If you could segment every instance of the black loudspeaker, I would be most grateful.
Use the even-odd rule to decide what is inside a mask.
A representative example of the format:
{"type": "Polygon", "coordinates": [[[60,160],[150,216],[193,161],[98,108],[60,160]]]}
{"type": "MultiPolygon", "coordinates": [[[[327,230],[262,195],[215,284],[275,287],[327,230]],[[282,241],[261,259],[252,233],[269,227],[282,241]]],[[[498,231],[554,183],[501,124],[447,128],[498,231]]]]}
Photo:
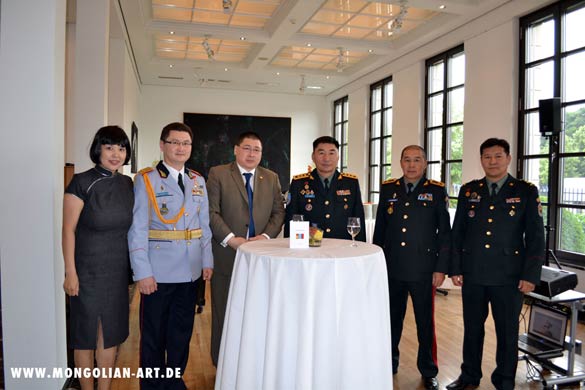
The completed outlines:
{"type": "Polygon", "coordinates": [[[539,100],[539,125],[541,134],[547,136],[560,133],[562,131],[561,112],[561,99],[557,97],[544,100],[539,100]]]}

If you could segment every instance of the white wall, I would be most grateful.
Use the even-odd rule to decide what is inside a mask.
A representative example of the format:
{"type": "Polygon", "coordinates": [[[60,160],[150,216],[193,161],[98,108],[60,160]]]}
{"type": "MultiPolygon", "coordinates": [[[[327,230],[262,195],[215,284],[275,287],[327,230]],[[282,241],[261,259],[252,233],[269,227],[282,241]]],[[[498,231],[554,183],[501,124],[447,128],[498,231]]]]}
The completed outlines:
{"type": "MultiPolygon", "coordinates": [[[[183,121],[183,112],[198,113],[262,116],[291,117],[291,175],[306,172],[307,165],[311,163],[312,141],[319,136],[331,134],[331,129],[327,124],[330,108],[325,97],[305,95],[292,95],[269,93],[190,88],[143,86],[141,92],[139,120],[136,122],[139,130],[139,148],[138,153],[139,167],[149,166],[160,158],[159,143],[160,132],[166,124],[176,121],[183,121]]],[[[270,144],[263,147],[269,148],[270,144]]]]}
{"type": "Polygon", "coordinates": [[[0,145],[0,160],[4,169],[0,203],[3,207],[0,222],[0,244],[3,345],[6,388],[13,390],[58,389],[63,385],[64,379],[19,379],[12,376],[11,368],[26,367],[66,367],[65,310],[65,297],[62,288],[64,269],[60,246],[61,206],[63,190],[63,161],[65,66],[65,0],[47,0],[36,2],[33,7],[29,2],[9,0],[0,2],[0,128],[4,137],[0,145]]]}

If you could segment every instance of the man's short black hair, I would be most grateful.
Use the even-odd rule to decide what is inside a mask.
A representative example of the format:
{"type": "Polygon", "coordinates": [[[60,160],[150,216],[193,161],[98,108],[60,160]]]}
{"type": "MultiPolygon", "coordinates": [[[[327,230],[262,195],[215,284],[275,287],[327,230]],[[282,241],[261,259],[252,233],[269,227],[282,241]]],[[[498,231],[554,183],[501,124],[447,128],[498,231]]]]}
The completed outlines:
{"type": "Polygon", "coordinates": [[[313,150],[314,152],[317,148],[319,144],[331,144],[335,145],[336,149],[339,149],[339,142],[334,138],[330,136],[322,136],[314,140],[313,145],[313,150]]]}
{"type": "Polygon", "coordinates": [[[189,134],[191,141],[193,141],[193,133],[190,127],[187,125],[183,123],[179,122],[174,122],[165,126],[162,130],[160,138],[161,141],[167,141],[170,132],[173,131],[185,132],[189,134]]]}
{"type": "Polygon", "coordinates": [[[126,149],[126,157],[124,161],[124,166],[129,162],[131,155],[131,148],[129,140],[124,130],[117,126],[106,126],[99,129],[95,135],[90,148],[90,153],[89,153],[91,161],[96,164],[100,164],[101,150],[101,145],[118,145],[126,149]]]}
{"type": "Polygon", "coordinates": [[[510,154],[510,147],[509,143],[505,140],[503,139],[493,138],[489,138],[481,144],[480,149],[480,155],[482,155],[485,149],[490,148],[495,146],[499,146],[503,148],[507,156],[508,155],[510,154]]]}
{"type": "Polygon", "coordinates": [[[262,144],[262,140],[259,135],[256,132],[250,131],[246,132],[244,132],[240,134],[239,134],[238,138],[236,142],[236,145],[240,146],[242,142],[247,138],[257,140],[262,144]]]}

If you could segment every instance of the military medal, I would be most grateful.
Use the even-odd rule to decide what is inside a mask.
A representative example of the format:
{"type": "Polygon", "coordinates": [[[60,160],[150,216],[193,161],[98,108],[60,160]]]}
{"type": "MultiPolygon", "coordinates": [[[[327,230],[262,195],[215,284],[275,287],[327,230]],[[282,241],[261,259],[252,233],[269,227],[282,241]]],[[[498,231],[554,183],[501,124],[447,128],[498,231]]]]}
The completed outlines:
{"type": "Polygon", "coordinates": [[[169,213],[169,211],[167,207],[166,202],[163,202],[161,207],[160,210],[161,215],[165,215],[169,213]]]}
{"type": "Polygon", "coordinates": [[[393,206],[389,206],[391,207],[388,207],[387,211],[389,215],[393,214],[394,210],[393,211],[393,206]]]}
{"type": "Polygon", "coordinates": [[[469,210],[468,212],[468,216],[471,218],[473,218],[475,215],[475,211],[473,210],[469,210]]]}
{"type": "Polygon", "coordinates": [[[311,211],[313,207],[312,204],[308,203],[307,205],[306,203],[305,210],[307,211],[311,211]]]}
{"type": "Polygon", "coordinates": [[[347,210],[349,206],[346,204],[344,205],[344,209],[346,209],[347,210]]]}
{"type": "Polygon", "coordinates": [[[510,216],[514,216],[516,214],[514,210],[510,210],[509,214],[510,216]]]}

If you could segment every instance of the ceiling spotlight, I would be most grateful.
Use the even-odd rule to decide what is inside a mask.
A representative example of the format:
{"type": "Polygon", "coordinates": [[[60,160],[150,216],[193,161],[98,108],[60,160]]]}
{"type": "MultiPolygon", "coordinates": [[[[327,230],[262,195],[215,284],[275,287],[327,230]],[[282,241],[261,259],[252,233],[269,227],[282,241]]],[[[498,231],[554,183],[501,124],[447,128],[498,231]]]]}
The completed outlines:
{"type": "Polygon", "coordinates": [[[299,88],[300,93],[304,93],[306,89],[305,76],[306,75],[301,75],[301,80],[299,88]]]}
{"type": "Polygon", "coordinates": [[[203,42],[202,41],[202,45],[206,53],[209,60],[214,60],[214,56],[215,54],[214,52],[209,45],[209,44],[208,40],[210,36],[209,35],[205,35],[205,38],[203,42]]]}
{"type": "Polygon", "coordinates": [[[246,39],[246,37],[245,36],[241,36],[240,39],[241,41],[245,41],[246,39]]]}
{"type": "Polygon", "coordinates": [[[439,9],[443,10],[444,8],[445,10],[446,6],[447,5],[443,4],[439,6],[439,9]]]}
{"type": "Polygon", "coordinates": [[[388,32],[388,36],[390,36],[394,34],[395,33],[400,31],[403,25],[403,20],[406,15],[408,11],[407,0],[400,0],[399,5],[400,3],[400,10],[397,16],[391,22],[389,27],[390,31],[388,32]]]}
{"type": "Polygon", "coordinates": [[[373,53],[374,50],[373,49],[369,49],[368,52],[369,53],[373,53]]]}
{"type": "Polygon", "coordinates": [[[308,47],[312,47],[312,45],[310,42],[305,45],[308,47]]]}
{"type": "Polygon", "coordinates": [[[280,72],[276,72],[276,75],[279,76],[280,74],[280,72]]]}
{"type": "Polygon", "coordinates": [[[330,76],[328,75],[327,74],[326,79],[330,79],[330,76]]]}
{"type": "Polygon", "coordinates": [[[337,72],[343,72],[344,67],[345,63],[344,51],[342,47],[338,47],[338,53],[336,66],[337,72]]]}
{"type": "Polygon", "coordinates": [[[169,68],[173,68],[173,64],[169,64],[169,68]]]}
{"type": "Polygon", "coordinates": [[[232,0],[222,0],[222,5],[224,13],[228,13],[231,11],[233,4],[232,5],[232,0]]]}
{"type": "Polygon", "coordinates": [[[229,69],[228,68],[224,68],[224,70],[226,73],[229,69]]]}
{"type": "Polygon", "coordinates": [[[173,31],[168,32],[171,34],[169,35],[173,35],[176,33],[173,31]]]}

